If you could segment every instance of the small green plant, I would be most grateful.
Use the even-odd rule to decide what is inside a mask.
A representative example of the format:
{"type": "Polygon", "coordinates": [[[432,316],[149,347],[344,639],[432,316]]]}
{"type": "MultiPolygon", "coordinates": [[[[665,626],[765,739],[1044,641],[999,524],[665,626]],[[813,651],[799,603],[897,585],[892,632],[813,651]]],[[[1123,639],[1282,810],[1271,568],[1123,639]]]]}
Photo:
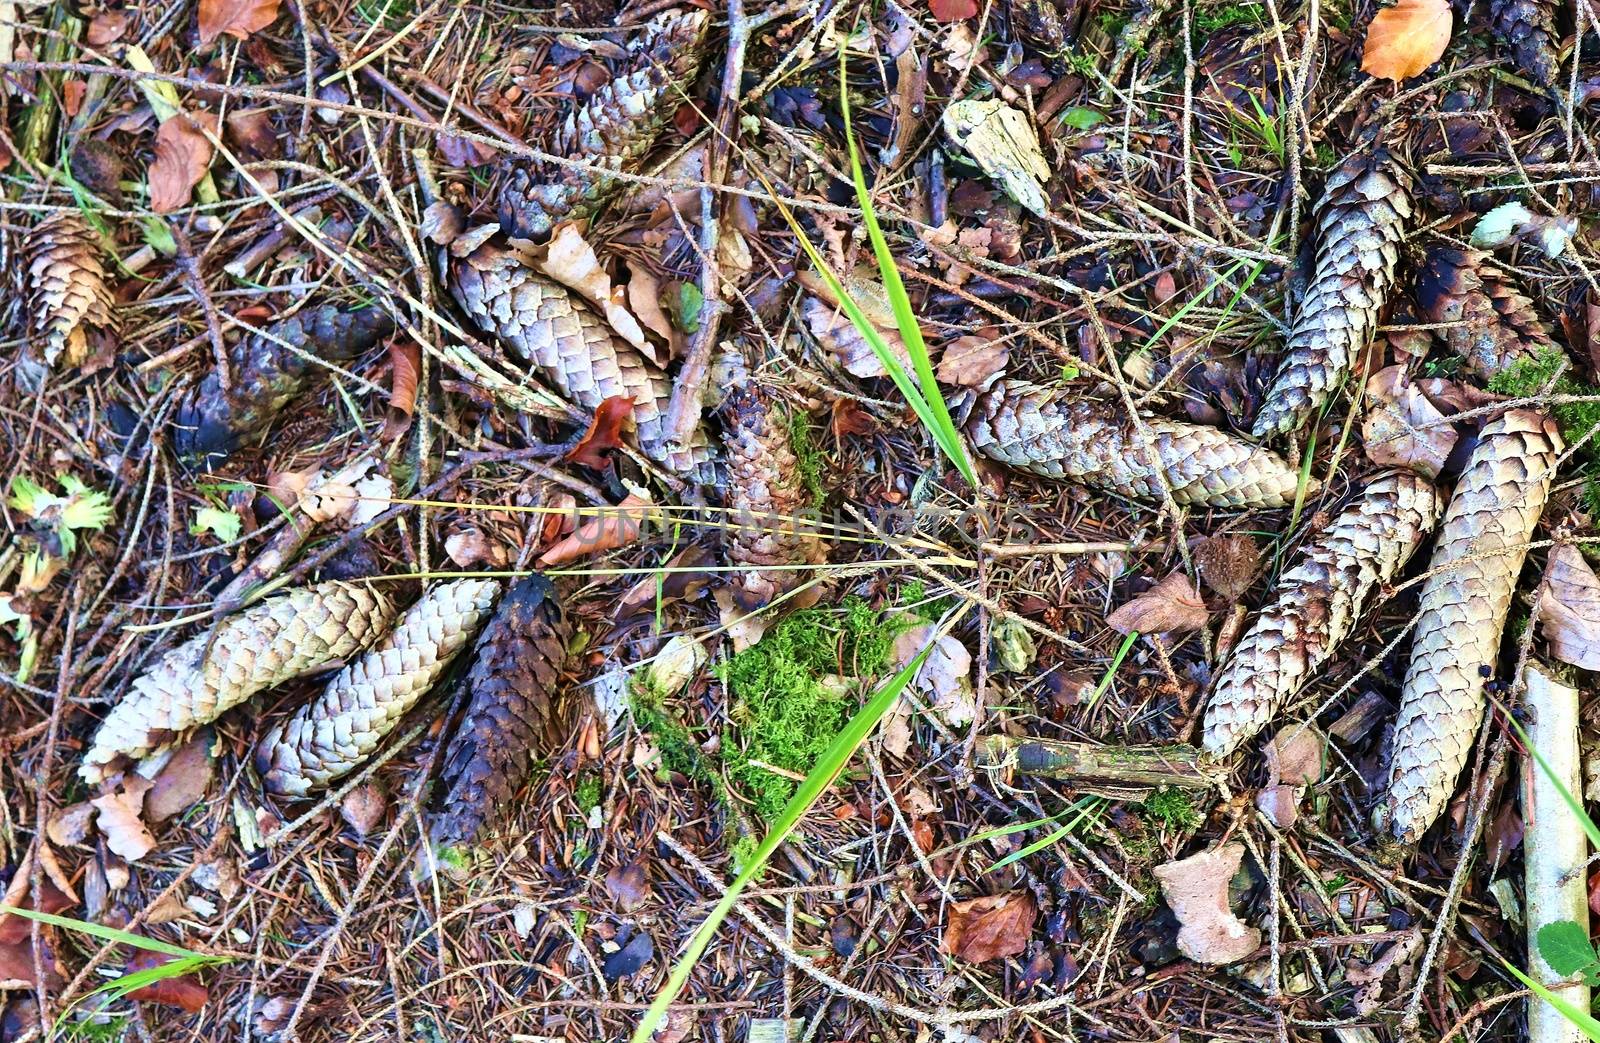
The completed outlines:
{"type": "Polygon", "coordinates": [[[1563,977],[1578,975],[1591,987],[1600,986],[1600,957],[1589,937],[1587,930],[1573,920],[1562,920],[1546,924],[1537,931],[1536,940],[1539,953],[1555,972],[1563,977]]]}
{"type": "Polygon", "coordinates": [[[58,544],[54,552],[65,559],[75,550],[78,530],[100,530],[111,520],[112,510],[110,498],[104,493],[90,488],[73,474],[61,474],[55,479],[63,494],[53,494],[27,476],[17,475],[11,479],[9,505],[29,517],[37,528],[45,531],[58,544]]]}
{"type": "Polygon", "coordinates": [[[1202,819],[1189,794],[1176,787],[1166,787],[1154,791],[1148,795],[1142,805],[1142,810],[1147,820],[1159,823],[1177,832],[1185,832],[1196,828],[1202,819]]]}
{"type": "Polygon", "coordinates": [[[1192,23],[1194,32],[1199,35],[1209,35],[1237,25],[1246,24],[1263,25],[1262,7],[1252,4],[1226,4],[1214,9],[1199,9],[1194,12],[1192,23]]]}
{"type": "Polygon", "coordinates": [[[807,491],[811,507],[820,508],[826,497],[826,490],[821,479],[824,460],[812,434],[809,419],[803,411],[795,410],[788,414],[788,426],[791,445],[798,461],[802,481],[807,491]]]}
{"type": "Polygon", "coordinates": [[[574,790],[574,799],[580,810],[586,813],[601,804],[603,794],[601,781],[596,774],[588,774],[581,778],[574,790]]]}

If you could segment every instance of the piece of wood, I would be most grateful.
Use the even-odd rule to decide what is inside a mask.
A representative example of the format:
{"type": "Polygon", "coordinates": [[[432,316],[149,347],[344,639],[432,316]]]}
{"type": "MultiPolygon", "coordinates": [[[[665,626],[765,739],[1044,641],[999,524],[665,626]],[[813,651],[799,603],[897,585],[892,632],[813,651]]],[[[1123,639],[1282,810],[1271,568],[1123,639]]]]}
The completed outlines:
{"type": "Polygon", "coordinates": [[[1036,739],[994,734],[979,740],[976,762],[980,767],[1027,776],[1040,776],[1068,780],[1081,791],[1122,799],[1168,786],[1200,791],[1216,786],[1219,777],[1202,762],[1199,749],[1185,744],[1122,746],[1036,739]]]}

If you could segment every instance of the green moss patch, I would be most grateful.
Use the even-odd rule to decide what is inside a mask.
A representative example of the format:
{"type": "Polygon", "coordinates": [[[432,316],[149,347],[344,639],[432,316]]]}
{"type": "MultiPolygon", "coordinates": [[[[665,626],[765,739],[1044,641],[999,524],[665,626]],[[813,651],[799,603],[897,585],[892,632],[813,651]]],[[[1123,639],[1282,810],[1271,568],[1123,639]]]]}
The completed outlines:
{"type": "MultiPolygon", "coordinates": [[[[1498,394],[1519,398],[1531,398],[1547,393],[1559,396],[1600,396],[1600,388],[1567,375],[1555,377],[1567,364],[1567,357],[1559,348],[1549,347],[1519,361],[1489,380],[1489,390],[1498,394]]],[[[1600,423],[1600,400],[1556,405],[1551,410],[1568,445],[1574,445],[1586,438],[1600,423]]],[[[1600,514],[1600,439],[1589,439],[1576,454],[1585,482],[1585,502],[1590,513],[1600,514]]]]}

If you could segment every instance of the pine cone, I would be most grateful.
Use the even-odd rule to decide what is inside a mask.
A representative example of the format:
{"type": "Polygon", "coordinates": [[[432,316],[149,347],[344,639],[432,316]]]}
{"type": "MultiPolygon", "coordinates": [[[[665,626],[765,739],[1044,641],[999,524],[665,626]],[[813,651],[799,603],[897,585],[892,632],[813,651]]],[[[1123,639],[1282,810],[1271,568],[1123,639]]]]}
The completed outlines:
{"type": "Polygon", "coordinates": [[[1349,635],[1375,591],[1392,580],[1433,530],[1443,505],[1438,490],[1426,479],[1406,471],[1389,471],[1376,478],[1340,513],[1331,526],[1301,550],[1299,563],[1279,578],[1275,600],[1263,609],[1215,681],[1204,724],[1203,747],[1210,756],[1221,759],[1259,732],[1303,687],[1349,635]]]}
{"type": "Polygon", "coordinates": [[[786,426],[769,396],[752,379],[739,358],[729,357],[729,391],[720,408],[728,471],[726,505],[730,509],[727,551],[731,563],[756,567],[735,573],[729,578],[737,601],[744,609],[755,610],[794,588],[807,577],[799,571],[781,568],[787,565],[825,563],[826,550],[813,528],[798,518],[809,504],[799,463],[786,426]]]}
{"type": "Polygon", "coordinates": [[[389,625],[397,611],[389,599],[368,584],[334,581],[291,590],[265,599],[166,653],[153,669],[135,680],[101,725],[79,771],[85,782],[98,783],[118,759],[138,760],[170,744],[191,729],[210,722],[260,692],[350,656],[373,642],[389,625]]]}
{"type": "Polygon", "coordinates": [[[1286,506],[1294,501],[1299,477],[1278,455],[1213,428],[1150,417],[1144,418],[1153,442],[1145,446],[1138,432],[1116,406],[1086,400],[1058,401],[1047,388],[1001,380],[979,398],[965,427],[977,452],[1017,469],[1158,503],[1163,501],[1163,476],[1178,504],[1226,508],[1286,506]]]}
{"type": "Polygon", "coordinates": [[[501,585],[495,580],[463,579],[436,585],[403,614],[397,626],[384,640],[338,674],[316,700],[270,730],[255,749],[255,764],[269,793],[299,797],[354,770],[437,681],[492,609],[501,585]]]}
{"type": "Polygon", "coordinates": [[[174,445],[179,454],[201,467],[215,466],[242,445],[264,434],[276,416],[300,391],[318,368],[313,358],[342,363],[358,357],[394,331],[394,324],[388,316],[374,307],[345,311],[327,304],[280,321],[265,331],[292,346],[287,348],[266,336],[252,335],[233,346],[229,353],[231,389],[223,393],[220,374],[214,370],[177,407],[174,445]]]}
{"type": "Polygon", "coordinates": [[[1549,87],[1555,83],[1559,69],[1556,29],[1556,3],[1551,0],[1489,0],[1489,8],[1493,29],[1500,41],[1508,47],[1517,66],[1539,85],[1549,87]]]}
{"type": "Polygon", "coordinates": [[[1352,156],[1330,176],[1318,208],[1318,239],[1314,270],[1276,376],[1252,428],[1258,439],[1295,431],[1327,402],[1373,336],[1381,312],[1395,284],[1395,269],[1407,219],[1412,215],[1407,177],[1382,149],[1374,156],[1352,156]]]}
{"type": "Polygon", "coordinates": [[[38,344],[44,369],[52,368],[62,355],[72,367],[81,364],[88,355],[87,327],[110,328],[114,326],[114,302],[102,261],[99,235],[76,213],[60,212],[43,219],[32,230],[24,244],[31,297],[32,329],[38,344]]]}
{"type": "Polygon", "coordinates": [[[1394,736],[1386,803],[1373,814],[1376,826],[1404,843],[1416,842],[1446,807],[1484,714],[1484,687],[1496,664],[1503,627],[1529,543],[1547,499],[1563,442],[1555,424],[1541,413],[1514,409],[1485,426],[1447,506],[1441,532],[1420,595],[1415,635],[1394,736]]]}
{"type": "Polygon", "coordinates": [[[552,714],[552,697],[558,685],[571,633],[549,581],[534,575],[518,582],[507,594],[478,642],[475,661],[466,679],[468,698],[464,716],[445,754],[442,777],[446,792],[434,831],[435,840],[445,844],[467,843],[510,802],[526,775],[552,714]]]}
{"type": "Polygon", "coordinates": [[[626,68],[569,114],[542,149],[548,153],[593,164],[583,169],[512,156],[501,165],[508,176],[498,204],[501,225],[509,234],[522,238],[540,238],[563,220],[588,216],[600,207],[618,183],[608,172],[629,171],[645,156],[676,107],[678,96],[698,74],[709,18],[704,10],[667,11],[649,20],[630,43],[626,68]]]}
{"type": "Polygon", "coordinates": [[[1532,301],[1517,289],[1511,276],[1495,265],[1491,256],[1479,251],[1441,247],[1430,250],[1417,280],[1416,297],[1421,314],[1428,322],[1455,324],[1435,331],[1450,349],[1465,359],[1473,373],[1485,382],[1521,359],[1557,348],[1549,330],[1536,313],[1532,301]]]}
{"type": "Polygon", "coordinates": [[[451,287],[456,299],[482,332],[499,337],[538,369],[564,396],[583,409],[594,410],[608,397],[631,397],[640,448],[650,457],[699,484],[713,484],[718,476],[713,453],[703,430],[696,428],[693,443],[685,450],[668,450],[663,418],[673,392],[669,378],[632,346],[614,335],[602,319],[564,288],[526,265],[512,250],[486,243],[466,257],[449,261],[451,287]]]}

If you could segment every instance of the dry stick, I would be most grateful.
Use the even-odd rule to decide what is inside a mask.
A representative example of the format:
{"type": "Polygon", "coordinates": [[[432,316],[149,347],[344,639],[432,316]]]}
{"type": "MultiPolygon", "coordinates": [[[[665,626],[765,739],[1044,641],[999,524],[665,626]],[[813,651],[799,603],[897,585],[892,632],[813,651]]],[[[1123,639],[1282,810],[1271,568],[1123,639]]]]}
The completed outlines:
{"type": "Polygon", "coordinates": [[[1000,734],[986,735],[978,747],[978,766],[993,770],[1008,770],[1022,775],[1074,780],[1076,787],[1092,793],[1101,788],[1125,798],[1130,789],[1147,790],[1170,786],[1193,790],[1207,790],[1216,787],[1223,775],[1204,761],[1198,748],[1181,744],[1118,746],[1094,743],[1036,739],[1000,734]]]}
{"type": "MultiPolygon", "coordinates": [[[[30,901],[33,909],[43,909],[42,891],[44,868],[43,848],[47,844],[46,825],[49,808],[47,784],[54,760],[62,715],[75,674],[73,655],[77,632],[77,613],[82,593],[82,580],[74,585],[59,661],[58,674],[44,750],[37,777],[39,781],[35,797],[35,852],[31,862],[30,885],[30,901]]],[[[42,922],[30,918],[29,927],[39,1020],[46,1030],[53,1024],[48,1002],[48,983],[43,964],[42,922]]]]}

